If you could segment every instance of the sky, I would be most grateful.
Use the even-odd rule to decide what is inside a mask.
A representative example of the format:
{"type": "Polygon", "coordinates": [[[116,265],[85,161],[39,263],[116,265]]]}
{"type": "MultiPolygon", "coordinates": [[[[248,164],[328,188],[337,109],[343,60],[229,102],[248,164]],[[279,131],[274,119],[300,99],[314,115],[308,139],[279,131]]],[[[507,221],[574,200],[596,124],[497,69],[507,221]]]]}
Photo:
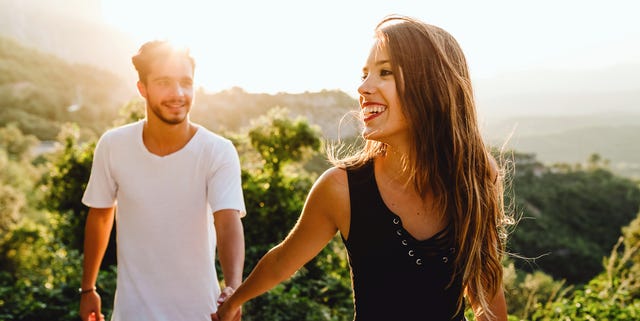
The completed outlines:
{"type": "Polygon", "coordinates": [[[168,39],[190,47],[197,63],[196,82],[207,91],[215,92],[237,86],[249,92],[271,93],[284,92],[294,93],[338,89],[355,96],[360,79],[361,69],[372,43],[373,30],[378,21],[388,14],[408,15],[441,27],[448,31],[457,39],[465,53],[474,79],[489,79],[502,74],[535,70],[593,70],[627,63],[640,64],[640,4],[634,4],[635,0],[619,1],[576,1],[572,0],[506,1],[489,0],[479,1],[378,0],[354,1],[347,0],[297,1],[274,0],[264,1],[233,0],[217,1],[101,0],[102,14],[107,23],[130,36],[138,44],[153,39],[168,39]]]}

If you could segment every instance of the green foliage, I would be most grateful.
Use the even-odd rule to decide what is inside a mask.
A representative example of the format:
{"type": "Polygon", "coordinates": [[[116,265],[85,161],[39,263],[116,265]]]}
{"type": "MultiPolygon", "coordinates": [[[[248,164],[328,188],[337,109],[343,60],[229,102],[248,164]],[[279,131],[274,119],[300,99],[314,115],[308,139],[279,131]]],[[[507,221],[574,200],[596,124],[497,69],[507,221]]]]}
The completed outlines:
{"type": "Polygon", "coordinates": [[[518,267],[530,271],[538,267],[556,278],[562,278],[573,284],[587,282],[601,270],[601,258],[607,255],[609,249],[616,241],[621,227],[627,224],[635,216],[640,206],[640,189],[637,184],[629,179],[617,176],[601,166],[598,156],[591,157],[591,164],[585,168],[563,164],[548,168],[537,163],[532,155],[516,155],[516,175],[513,180],[513,192],[515,199],[511,198],[506,202],[515,202],[516,209],[523,214],[509,242],[510,251],[529,258],[537,258],[534,265],[527,265],[528,261],[516,261],[518,267]]]}
{"type": "Polygon", "coordinates": [[[0,149],[5,150],[10,158],[14,160],[24,160],[29,158],[31,150],[39,143],[38,139],[32,135],[24,135],[14,122],[4,127],[0,128],[0,149]]]}
{"type": "Polygon", "coordinates": [[[517,316],[519,320],[528,320],[532,313],[541,305],[554,300],[565,293],[571,288],[564,287],[565,281],[556,281],[550,276],[540,271],[529,273],[516,269],[513,262],[509,262],[504,268],[504,280],[505,294],[508,298],[508,309],[509,315],[517,316]]]}
{"type": "Polygon", "coordinates": [[[44,188],[46,193],[44,206],[58,214],[53,219],[54,229],[57,239],[70,248],[81,251],[83,246],[84,223],[88,209],[80,201],[89,178],[95,143],[79,144],[77,126],[66,126],[59,136],[59,141],[63,148],[53,155],[49,167],[48,175],[44,179],[44,188]]]}
{"type": "Polygon", "coordinates": [[[592,280],[584,287],[545,304],[539,304],[531,319],[535,321],[567,320],[640,320],[640,243],[632,236],[640,233],[640,213],[635,220],[624,230],[623,235],[613,248],[609,257],[604,260],[604,266],[605,270],[592,280]]]}
{"type": "Polygon", "coordinates": [[[0,129],[0,234],[7,233],[16,224],[21,220],[23,215],[32,210],[27,208],[28,203],[38,197],[38,193],[34,193],[35,182],[39,174],[39,169],[31,164],[31,150],[38,141],[35,137],[23,135],[21,131],[14,125],[11,124],[0,129]]]}
{"type": "Polygon", "coordinates": [[[263,295],[258,297],[246,304],[243,310],[243,320],[249,321],[268,320],[278,321],[301,320],[326,321],[326,320],[343,321],[353,320],[353,312],[344,309],[338,310],[332,309],[332,305],[320,302],[310,293],[306,292],[304,287],[297,285],[302,281],[295,278],[290,282],[277,285],[274,289],[263,295]]]}
{"type": "Polygon", "coordinates": [[[15,190],[13,187],[5,185],[0,185],[0,231],[2,234],[7,233],[14,224],[17,223],[20,217],[20,213],[26,202],[24,195],[15,190]]]}
{"type": "MultiPolygon", "coordinates": [[[[313,178],[301,171],[296,175],[284,175],[283,166],[299,161],[309,156],[319,148],[320,142],[317,132],[303,119],[292,121],[286,117],[286,110],[280,109],[274,109],[266,116],[259,118],[254,127],[250,129],[248,134],[249,142],[243,142],[260,155],[253,162],[259,164],[252,169],[250,165],[246,166],[242,173],[243,189],[246,205],[250,214],[244,220],[248,226],[271,226],[275,228],[267,229],[249,229],[244,233],[248,244],[255,244],[256,248],[249,249],[247,251],[264,252],[283,239],[295,223],[301,211],[308,191],[313,183],[313,178]]],[[[248,262],[250,267],[256,262],[248,262]]],[[[247,148],[247,146],[240,146],[239,149],[247,148]]]]}
{"type": "Polygon", "coordinates": [[[265,171],[278,176],[281,172],[281,167],[288,163],[301,161],[304,157],[309,155],[311,151],[316,151],[320,148],[319,130],[311,126],[307,121],[302,118],[292,120],[287,116],[288,110],[281,108],[274,108],[265,116],[258,118],[253,127],[248,134],[252,145],[262,157],[265,171]]]}
{"type": "Polygon", "coordinates": [[[145,108],[146,104],[144,100],[140,99],[132,99],[127,103],[123,106],[122,106],[118,112],[119,118],[114,121],[114,127],[119,126],[130,123],[136,122],[140,120],[145,118],[145,114],[146,112],[145,108]]]}
{"type": "MultiPolygon", "coordinates": [[[[44,226],[35,224],[29,221],[24,221],[20,225],[4,236],[0,241],[0,284],[0,319],[25,321],[40,320],[49,320],[74,321],[78,319],[78,307],[79,301],[77,290],[80,284],[81,258],[76,250],[68,250],[62,246],[44,226]]],[[[104,302],[105,311],[110,311],[112,302],[104,302]]],[[[113,292],[105,294],[113,296],[113,292]]]]}
{"type": "Polygon", "coordinates": [[[280,320],[285,321],[302,320],[347,321],[353,319],[353,308],[349,270],[344,251],[337,236],[319,255],[301,269],[290,279],[280,284],[270,291],[246,303],[243,309],[243,320],[263,320],[265,316],[269,316],[269,320],[280,320]]]}

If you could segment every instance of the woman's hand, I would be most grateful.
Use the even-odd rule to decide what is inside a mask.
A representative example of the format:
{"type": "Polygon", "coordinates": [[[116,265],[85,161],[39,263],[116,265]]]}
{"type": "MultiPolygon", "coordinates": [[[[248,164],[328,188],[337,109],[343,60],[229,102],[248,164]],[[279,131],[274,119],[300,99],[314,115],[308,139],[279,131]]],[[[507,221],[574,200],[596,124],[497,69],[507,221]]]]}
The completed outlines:
{"type": "Polygon", "coordinates": [[[212,321],[240,321],[241,319],[242,312],[240,307],[233,309],[227,309],[228,305],[229,304],[223,304],[219,307],[217,312],[211,315],[212,319],[212,321]]]}
{"type": "Polygon", "coordinates": [[[241,307],[234,309],[230,309],[229,304],[224,304],[233,294],[235,290],[230,287],[225,287],[222,291],[220,296],[217,301],[218,307],[218,311],[211,315],[212,321],[241,321],[241,307]]]}

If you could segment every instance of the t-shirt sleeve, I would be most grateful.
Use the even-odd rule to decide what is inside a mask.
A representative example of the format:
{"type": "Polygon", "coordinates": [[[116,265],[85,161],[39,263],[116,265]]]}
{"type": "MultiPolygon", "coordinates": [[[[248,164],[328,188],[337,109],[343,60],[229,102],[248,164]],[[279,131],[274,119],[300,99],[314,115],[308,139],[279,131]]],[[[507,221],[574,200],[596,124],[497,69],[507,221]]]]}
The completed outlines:
{"type": "Polygon", "coordinates": [[[212,173],[207,182],[207,194],[208,201],[213,213],[220,210],[227,209],[234,209],[240,211],[241,216],[245,216],[246,212],[243,195],[241,180],[241,171],[239,158],[236,149],[230,141],[225,141],[219,150],[220,153],[213,163],[212,173]]]}
{"type": "Polygon", "coordinates": [[[89,207],[98,208],[107,208],[115,206],[117,186],[112,174],[109,162],[110,153],[109,148],[109,136],[106,134],[101,137],[96,146],[93,159],[90,177],[82,199],[82,203],[89,207]]]}

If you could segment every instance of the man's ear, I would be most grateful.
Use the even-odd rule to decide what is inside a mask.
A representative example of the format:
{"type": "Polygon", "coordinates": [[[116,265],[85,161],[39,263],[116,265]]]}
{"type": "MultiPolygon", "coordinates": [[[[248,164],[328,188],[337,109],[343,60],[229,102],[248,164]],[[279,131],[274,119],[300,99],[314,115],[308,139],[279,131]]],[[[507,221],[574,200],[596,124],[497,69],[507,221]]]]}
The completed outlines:
{"type": "Polygon", "coordinates": [[[147,97],[147,93],[146,86],[143,82],[139,81],[138,81],[136,85],[139,93],[142,97],[146,99],[147,97]]]}

